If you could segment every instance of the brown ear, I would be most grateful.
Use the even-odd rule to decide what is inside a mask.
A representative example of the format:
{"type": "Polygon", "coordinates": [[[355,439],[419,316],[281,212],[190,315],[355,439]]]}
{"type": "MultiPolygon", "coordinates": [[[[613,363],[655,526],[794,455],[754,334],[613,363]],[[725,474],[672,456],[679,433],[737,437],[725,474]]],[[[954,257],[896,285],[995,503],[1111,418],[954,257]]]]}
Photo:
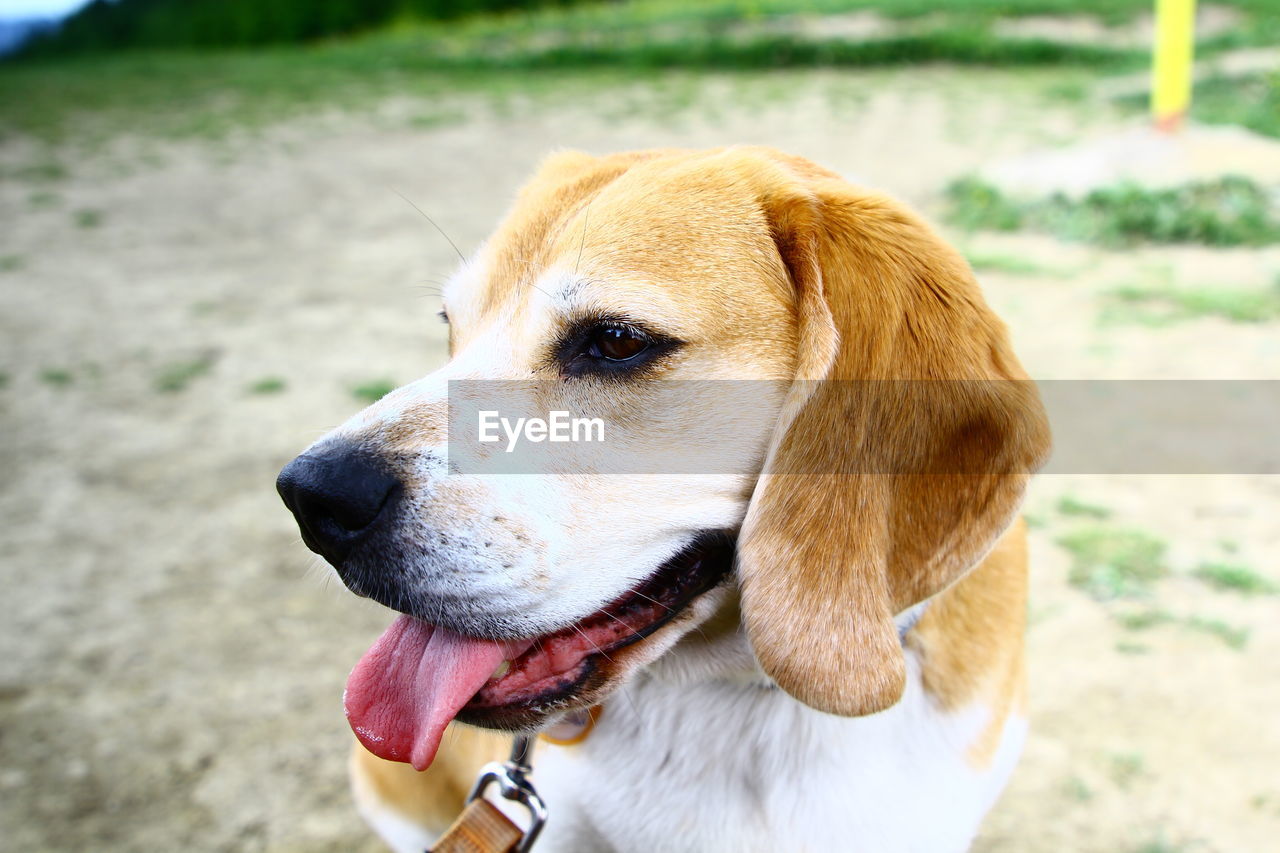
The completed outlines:
{"type": "Polygon", "coordinates": [[[763,202],[780,252],[796,289],[800,347],[797,371],[741,533],[738,550],[744,624],[763,670],[796,699],[822,711],[849,716],[879,712],[900,700],[905,684],[905,664],[894,615],[946,588],[977,564],[1011,521],[1021,500],[1029,473],[1043,463],[1049,445],[1048,426],[1037,393],[1011,352],[1003,325],[987,307],[967,263],[922,222],[897,204],[810,169],[772,182],[763,202]]]}

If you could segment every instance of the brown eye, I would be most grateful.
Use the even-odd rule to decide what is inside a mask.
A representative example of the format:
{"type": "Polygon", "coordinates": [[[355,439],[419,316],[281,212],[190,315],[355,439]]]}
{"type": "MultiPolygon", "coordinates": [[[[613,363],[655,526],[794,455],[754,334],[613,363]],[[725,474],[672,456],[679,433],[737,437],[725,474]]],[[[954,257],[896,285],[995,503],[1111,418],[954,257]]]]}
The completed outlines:
{"type": "Polygon", "coordinates": [[[602,358],[609,361],[625,361],[634,357],[648,349],[650,345],[649,339],[635,330],[623,327],[610,326],[600,328],[593,332],[588,342],[587,355],[597,358],[602,358]]]}

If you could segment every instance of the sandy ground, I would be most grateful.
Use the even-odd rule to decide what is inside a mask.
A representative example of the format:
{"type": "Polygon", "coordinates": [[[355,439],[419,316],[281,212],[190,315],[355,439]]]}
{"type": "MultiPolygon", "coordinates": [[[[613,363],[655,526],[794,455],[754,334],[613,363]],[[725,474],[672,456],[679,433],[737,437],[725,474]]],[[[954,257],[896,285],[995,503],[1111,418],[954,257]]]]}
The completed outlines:
{"type": "MultiPolygon", "coordinates": [[[[1022,74],[934,71],[707,80],[682,110],[628,113],[644,89],[502,115],[479,109],[464,123],[428,129],[356,115],[288,125],[229,147],[132,139],[68,162],[69,176],[50,185],[11,179],[0,185],[0,513],[0,826],[5,850],[378,850],[349,805],[343,769],[348,738],[339,703],[346,672],[389,617],[330,582],[304,549],[271,484],[278,468],[305,444],[360,406],[350,389],[370,380],[408,381],[437,365],[444,354],[432,285],[453,267],[452,251],[395,192],[431,211],[464,250],[477,245],[540,156],[560,145],[601,151],[657,145],[774,144],[859,176],[936,213],[945,180],[1004,156],[1121,127],[1108,111],[1044,102],[1022,74]],[[252,393],[250,385],[269,376],[285,380],[280,393],[252,393]]],[[[1033,731],[1022,766],[986,825],[979,851],[1271,850],[1280,833],[1280,599],[1214,591],[1186,575],[1202,559],[1231,559],[1280,581],[1280,479],[1260,477],[1078,477],[1042,478],[1028,504],[1035,528],[1031,649],[1033,731]],[[1111,509],[1111,524],[1141,528],[1167,541],[1175,575],[1157,586],[1158,605],[1178,615],[1222,620],[1251,632],[1243,649],[1175,624],[1128,632],[1102,606],[1066,583],[1068,557],[1054,539],[1091,522],[1057,512],[1063,494],[1111,509]]],[[[1206,319],[1158,327],[1100,323],[1106,289],[1163,275],[1188,284],[1260,285],[1280,274],[1280,252],[1166,249],[1111,253],[1034,236],[955,237],[972,251],[1032,260],[1041,270],[981,274],[1032,375],[1047,378],[1280,378],[1280,327],[1206,319]]],[[[0,148],[0,164],[16,165],[43,154],[16,142],[0,148]]]]}

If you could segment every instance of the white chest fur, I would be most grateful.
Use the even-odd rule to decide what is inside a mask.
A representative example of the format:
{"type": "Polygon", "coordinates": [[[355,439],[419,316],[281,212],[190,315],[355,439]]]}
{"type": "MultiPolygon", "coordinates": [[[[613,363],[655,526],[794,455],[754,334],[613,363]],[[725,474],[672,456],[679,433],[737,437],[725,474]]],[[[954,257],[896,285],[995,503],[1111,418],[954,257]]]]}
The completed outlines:
{"type": "Polygon", "coordinates": [[[974,768],[965,755],[989,721],[987,710],[979,705],[954,714],[937,710],[921,687],[916,662],[908,655],[910,675],[903,701],[885,712],[859,719],[838,718],[806,708],[779,690],[722,681],[687,683],[643,676],[609,701],[606,715],[581,747],[540,749],[533,779],[551,809],[551,818],[538,845],[540,853],[675,851],[853,851],[941,853],[966,849],[1014,766],[1025,735],[1025,720],[1010,721],[990,767],[974,768]]]}

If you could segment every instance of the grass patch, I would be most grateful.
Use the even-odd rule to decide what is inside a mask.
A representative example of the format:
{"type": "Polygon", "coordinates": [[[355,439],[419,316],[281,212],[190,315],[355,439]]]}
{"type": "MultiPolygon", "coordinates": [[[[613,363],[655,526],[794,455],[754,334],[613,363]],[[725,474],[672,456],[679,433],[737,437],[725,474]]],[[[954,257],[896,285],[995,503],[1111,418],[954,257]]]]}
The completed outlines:
{"type": "Polygon", "coordinates": [[[1205,79],[1196,84],[1191,109],[1192,117],[1208,124],[1225,124],[1240,125],[1260,134],[1280,138],[1280,70],[1272,73],[1230,77],[1216,76],[1205,79]]]}
{"type": "Polygon", "coordinates": [[[1065,495],[1058,501],[1057,509],[1060,514],[1068,516],[1105,520],[1110,518],[1112,514],[1108,508],[1085,502],[1069,495],[1065,495]]]}
{"type": "Polygon", "coordinates": [[[54,161],[40,161],[15,168],[8,174],[13,178],[21,181],[36,182],[49,182],[62,180],[67,177],[67,170],[63,165],[54,161]]]}
{"type": "Polygon", "coordinates": [[[287,384],[285,380],[279,377],[264,377],[250,384],[247,389],[249,393],[256,395],[269,395],[281,393],[286,390],[287,384]]]}
{"type": "MultiPolygon", "coordinates": [[[[1159,626],[1174,625],[1215,636],[1232,648],[1238,650],[1243,649],[1247,643],[1251,632],[1248,628],[1233,626],[1222,620],[1202,617],[1193,615],[1183,618],[1159,608],[1149,608],[1144,610],[1113,612],[1112,616],[1122,628],[1132,631],[1142,631],[1159,626]]],[[[1117,650],[1126,653],[1140,653],[1120,648],[1129,644],[1124,641],[1117,644],[1117,650]]],[[[1145,652],[1147,647],[1141,646],[1141,651],[1145,652]]]]}
{"type": "Polygon", "coordinates": [[[947,210],[946,215],[949,222],[966,230],[1016,231],[1023,227],[1025,217],[1023,209],[1008,198],[993,185],[974,177],[964,177],[951,182],[946,189],[947,210]]]}
{"type": "Polygon", "coordinates": [[[1143,774],[1145,766],[1144,757],[1139,753],[1111,754],[1109,761],[1110,777],[1120,788],[1127,789],[1138,778],[1143,774]]]}
{"type": "Polygon", "coordinates": [[[216,356],[210,353],[206,353],[191,359],[170,364],[161,369],[156,375],[153,384],[156,390],[163,393],[175,393],[186,389],[191,382],[210,373],[216,361],[216,356]]]}
{"type": "Polygon", "coordinates": [[[368,404],[374,403],[381,399],[397,387],[396,383],[385,379],[368,381],[352,388],[351,393],[358,400],[368,404]]]}
{"type": "Polygon", "coordinates": [[[1184,624],[1191,629],[1203,632],[1217,637],[1234,650],[1242,650],[1247,644],[1251,633],[1250,629],[1230,625],[1223,620],[1192,616],[1187,619],[1184,624]]]}
{"type": "Polygon", "coordinates": [[[63,388],[71,385],[74,381],[74,376],[69,370],[62,368],[45,368],[39,373],[39,377],[42,382],[52,387],[63,388]]]}
{"type": "Polygon", "coordinates": [[[1280,280],[1271,286],[1262,290],[1227,287],[1206,287],[1184,288],[1130,285],[1111,290],[1108,294],[1111,304],[1104,315],[1108,322],[1136,322],[1146,325],[1157,326],[1207,317],[1218,317],[1234,323],[1253,324],[1280,320],[1280,280]]]}
{"type": "Polygon", "coordinates": [[[90,209],[82,209],[75,212],[73,216],[73,221],[77,227],[86,229],[95,228],[101,225],[104,217],[101,211],[90,209]]]}
{"type": "Polygon", "coordinates": [[[1102,601],[1120,598],[1142,597],[1149,594],[1155,582],[1169,574],[1164,561],[1166,546],[1164,542],[1142,531],[1126,529],[1099,527],[1079,530],[1060,537],[1056,542],[1069,552],[1073,561],[1067,579],[1071,585],[1102,601]]]}
{"type": "Polygon", "coordinates": [[[995,187],[973,176],[952,181],[946,192],[949,222],[968,230],[1038,230],[1064,238],[1116,248],[1141,243],[1193,243],[1214,246],[1256,246],[1280,242],[1280,210],[1265,189],[1244,176],[1231,176],[1167,189],[1149,189],[1133,184],[1097,189],[1078,200],[1059,194],[1040,200],[1012,200],[995,187]]]}
{"type": "Polygon", "coordinates": [[[1280,593],[1280,585],[1247,566],[1213,562],[1200,564],[1192,573],[1195,577],[1216,589],[1238,592],[1248,596],[1265,595],[1272,595],[1280,593]]]}
{"type": "Polygon", "coordinates": [[[1151,840],[1131,849],[1131,853],[1186,853],[1189,849],[1187,845],[1171,841],[1161,836],[1151,840]]]}
{"type": "Polygon", "coordinates": [[[1156,608],[1115,613],[1114,618],[1125,630],[1140,631],[1161,625],[1169,624],[1177,621],[1175,617],[1167,611],[1156,608]]]}
{"type": "MultiPolygon", "coordinates": [[[[1190,112],[1192,120],[1213,125],[1237,125],[1266,136],[1280,138],[1280,71],[1233,76],[1212,75],[1195,83],[1190,112]]],[[[1145,113],[1149,108],[1148,95],[1127,95],[1117,99],[1119,105],[1136,113],[1145,113]]]]}
{"type": "MultiPolygon", "coordinates": [[[[343,27],[380,26],[357,37],[329,37],[311,44],[183,49],[170,30],[149,28],[132,50],[55,56],[54,51],[0,64],[0,135],[16,134],[54,140],[142,130],[168,135],[221,138],[231,131],[312,113],[321,105],[366,110],[384,96],[419,96],[434,102],[476,91],[523,92],[532,87],[560,87],[564,81],[545,80],[548,73],[592,71],[589,82],[599,87],[601,72],[612,68],[614,80],[634,84],[637,70],[674,68],[722,71],[810,67],[896,67],[941,62],[989,67],[1066,66],[1091,75],[1099,68],[1146,68],[1149,50],[998,33],[996,22],[1020,15],[1093,15],[1108,24],[1125,24],[1151,8],[1148,0],[882,0],[630,0],[626,2],[548,3],[545,8],[471,16],[444,23],[387,17],[386,10],[368,11],[343,27]],[[865,36],[840,34],[853,13],[878,14],[865,36]],[[543,73],[518,78],[509,71],[535,69],[543,73]]],[[[1280,42],[1272,0],[1217,0],[1242,11],[1241,22],[1196,50],[1199,56],[1236,46],[1280,42]]],[[[1062,98],[1081,99],[1086,92],[1083,82],[1074,81],[1060,92],[1062,98]]],[[[430,127],[450,115],[447,109],[410,119],[430,127]]],[[[297,34],[287,28],[274,36],[285,40],[297,34]]],[[[167,26],[185,23],[171,14],[167,26]]]]}
{"type": "Polygon", "coordinates": [[[1094,795],[1092,790],[1083,779],[1078,776],[1071,776],[1065,782],[1063,786],[1063,792],[1068,798],[1077,802],[1086,802],[1092,799],[1094,795]]]}
{"type": "Polygon", "coordinates": [[[28,203],[32,208],[39,209],[43,209],[55,206],[62,201],[62,197],[57,193],[46,191],[38,191],[31,193],[28,197],[28,203]]]}
{"type": "Polygon", "coordinates": [[[0,256],[0,271],[5,273],[20,270],[25,266],[25,259],[20,255],[11,254],[0,256]]]}
{"type": "Polygon", "coordinates": [[[11,375],[6,371],[0,370],[0,390],[8,387],[11,381],[11,375]]]}
{"type": "MultiPolygon", "coordinates": [[[[473,92],[526,94],[530,89],[553,88],[564,99],[565,80],[547,76],[566,72],[597,88],[612,82],[635,84],[637,71],[667,69],[731,71],[826,67],[897,67],[940,62],[987,67],[1049,66],[1142,68],[1146,51],[998,35],[992,25],[998,16],[1069,9],[1065,0],[966,0],[962,8],[942,9],[921,0],[824,0],[812,5],[794,0],[724,0],[695,4],[666,0],[641,0],[627,3],[598,3],[526,13],[481,16],[448,24],[401,22],[361,36],[302,45],[200,51],[162,48],[60,57],[37,57],[0,64],[0,136],[19,135],[54,141],[142,130],[167,136],[213,138],[315,112],[322,106],[367,111],[387,95],[416,97],[443,106],[411,117],[413,126],[434,126],[460,117],[446,104],[473,92]],[[779,17],[786,13],[839,14],[872,8],[898,21],[881,34],[865,38],[829,37],[810,17],[779,17]],[[512,76],[511,71],[537,69],[537,76],[512,76]]],[[[1128,0],[1130,16],[1142,4],[1128,0]]],[[[1107,11],[1103,2],[1090,2],[1098,12],[1107,11]]]]}
{"type": "Polygon", "coordinates": [[[967,255],[971,267],[976,271],[985,271],[998,272],[1016,275],[1045,275],[1053,271],[1022,256],[997,253],[988,253],[974,252],[967,255]]]}

